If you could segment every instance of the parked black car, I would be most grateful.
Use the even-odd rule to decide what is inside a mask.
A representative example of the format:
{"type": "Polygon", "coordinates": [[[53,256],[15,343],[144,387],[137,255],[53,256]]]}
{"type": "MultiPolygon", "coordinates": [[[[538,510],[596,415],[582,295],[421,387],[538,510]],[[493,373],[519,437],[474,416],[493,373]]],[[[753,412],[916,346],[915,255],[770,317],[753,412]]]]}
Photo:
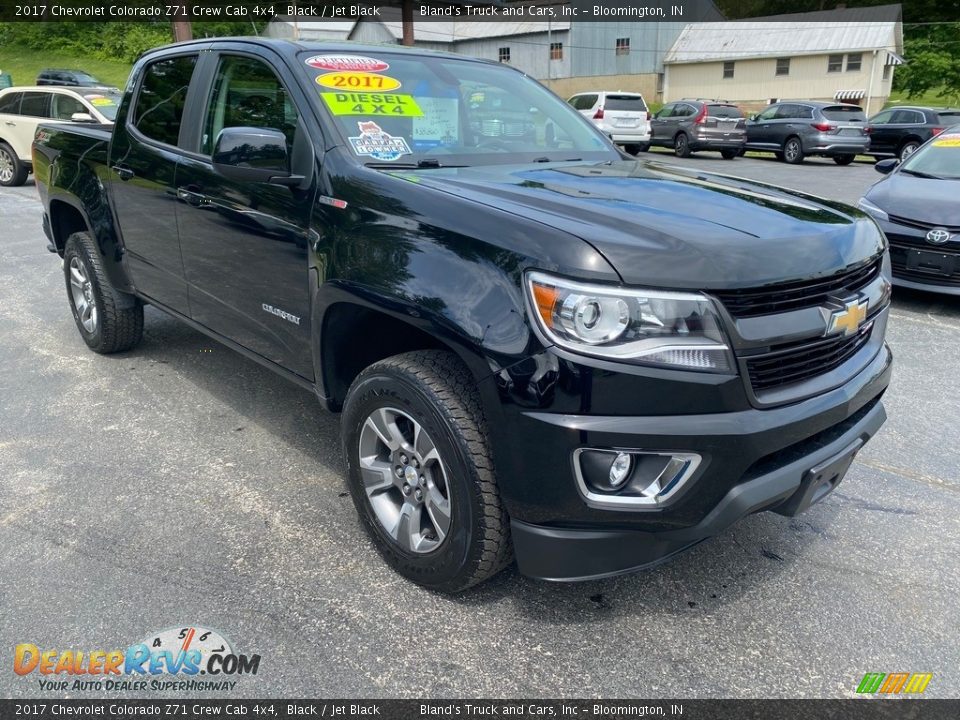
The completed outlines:
{"type": "Polygon", "coordinates": [[[960,120],[960,109],[907,106],[883,110],[868,121],[866,130],[870,137],[870,145],[869,154],[877,157],[894,156],[902,160],[914,152],[925,142],[960,120]]]}
{"type": "Polygon", "coordinates": [[[900,163],[895,159],[880,160],[874,167],[887,176],[869,189],[858,205],[876,219],[889,239],[894,281],[896,285],[960,296],[960,151],[960,124],[929,140],[917,151],[900,163]]]}
{"type": "Polygon", "coordinates": [[[779,160],[794,164],[802,163],[805,157],[812,155],[831,157],[838,165],[847,165],[853,162],[857,154],[865,154],[870,144],[870,137],[865,133],[866,119],[862,109],[855,105],[806,101],[786,101],[771,105],[748,120],[746,130],[746,150],[773,152],[779,160]]]}
{"type": "Polygon", "coordinates": [[[650,145],[654,145],[673,148],[677,157],[687,157],[693,152],[704,150],[719,151],[724,159],[734,159],[743,150],[746,139],[746,123],[743,113],[736,106],[726,102],[698,99],[686,99],[664,105],[651,119],[651,136],[650,145]]]}
{"type": "Polygon", "coordinates": [[[36,81],[36,85],[41,86],[48,85],[70,87],[105,87],[104,83],[91,75],[85,72],[77,70],[55,69],[44,69],[38,75],[36,81]]]}
{"type": "Polygon", "coordinates": [[[197,41],[150,51],[137,60],[114,127],[42,125],[34,145],[35,173],[51,250],[62,257],[69,306],[83,340],[96,352],[128,351],[141,339],[146,302],[314,392],[341,416],[347,483],[364,524],[386,561],[406,577],[429,587],[456,591],[489,577],[515,557],[521,573],[568,581],[617,574],[657,563],[759,510],[795,515],[830,493],[886,417],[880,399],[891,377],[891,355],[884,341],[890,286],[886,241],[873,219],[854,208],[738,179],[627,158],[591,122],[532,79],[505,64],[416,49],[247,39],[197,41]],[[473,130],[477,84],[508,97],[537,120],[535,136],[484,135],[473,130]],[[392,90],[326,90],[346,83],[392,90]]]}

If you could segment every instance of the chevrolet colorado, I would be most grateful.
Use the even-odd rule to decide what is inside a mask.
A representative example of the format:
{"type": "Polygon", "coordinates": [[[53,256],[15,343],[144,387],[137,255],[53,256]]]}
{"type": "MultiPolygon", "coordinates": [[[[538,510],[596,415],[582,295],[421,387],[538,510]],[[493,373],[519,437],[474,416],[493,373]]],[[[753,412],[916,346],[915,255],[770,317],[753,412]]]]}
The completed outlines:
{"type": "Polygon", "coordinates": [[[432,588],[455,592],[490,577],[515,558],[522,574],[556,581],[601,577],[647,567],[716,534],[746,514],[767,510],[794,516],[828,494],[886,418],[880,399],[891,377],[891,355],[885,343],[891,272],[886,239],[870,216],[845,205],[749,181],[628,158],[578,113],[529,77],[505,65],[419,49],[229,38],[176,44],[145,53],[133,70],[113,127],[41,125],[32,156],[50,249],[62,257],[68,302],[86,345],[101,354],[129,350],[140,341],[147,302],[315,393],[341,417],[348,486],[364,525],[386,561],[407,578],[432,588]]]}

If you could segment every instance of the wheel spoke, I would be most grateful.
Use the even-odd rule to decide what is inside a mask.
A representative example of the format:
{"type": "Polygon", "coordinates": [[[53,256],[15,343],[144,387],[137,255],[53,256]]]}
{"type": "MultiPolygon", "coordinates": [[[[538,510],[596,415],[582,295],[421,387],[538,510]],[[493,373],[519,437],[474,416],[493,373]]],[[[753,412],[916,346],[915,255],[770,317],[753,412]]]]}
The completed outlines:
{"type": "Polygon", "coordinates": [[[373,457],[360,458],[362,478],[367,495],[372,496],[395,486],[397,481],[391,465],[387,462],[373,457]]]}
{"type": "Polygon", "coordinates": [[[413,450],[426,462],[427,458],[436,454],[436,449],[434,444],[428,434],[419,423],[415,423],[413,450]]]}
{"type": "Polygon", "coordinates": [[[438,543],[444,539],[449,531],[451,517],[451,513],[449,500],[442,495],[437,487],[431,484],[428,490],[425,500],[425,504],[429,516],[437,535],[438,543]]]}
{"type": "Polygon", "coordinates": [[[81,290],[86,278],[83,275],[79,270],[75,264],[71,263],[70,272],[71,284],[81,290]]]}
{"type": "Polygon", "coordinates": [[[81,312],[81,320],[86,323],[90,320],[91,313],[93,307],[91,303],[85,303],[83,308],[81,312]]]}
{"type": "Polygon", "coordinates": [[[403,548],[410,551],[418,551],[422,539],[420,531],[421,507],[406,503],[400,509],[400,516],[394,529],[391,533],[403,548]]]}
{"type": "Polygon", "coordinates": [[[366,422],[388,448],[392,451],[398,450],[405,441],[401,432],[396,423],[396,417],[387,408],[380,408],[368,418],[366,422]]]}
{"type": "Polygon", "coordinates": [[[94,303],[90,303],[89,322],[90,325],[88,329],[91,333],[96,328],[98,315],[96,306],[94,303]]]}

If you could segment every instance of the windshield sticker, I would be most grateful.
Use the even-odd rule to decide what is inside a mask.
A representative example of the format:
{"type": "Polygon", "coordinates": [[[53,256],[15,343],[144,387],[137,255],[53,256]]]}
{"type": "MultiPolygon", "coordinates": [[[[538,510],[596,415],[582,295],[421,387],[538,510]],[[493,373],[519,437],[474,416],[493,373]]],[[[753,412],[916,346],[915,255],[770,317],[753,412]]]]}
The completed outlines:
{"type": "Polygon", "coordinates": [[[444,145],[456,144],[459,140],[459,98],[435,97],[427,97],[419,96],[417,101],[423,112],[422,116],[413,118],[412,129],[412,138],[414,147],[421,151],[444,145]]]}
{"type": "Polygon", "coordinates": [[[361,156],[368,156],[381,161],[394,161],[405,155],[412,153],[404,137],[394,137],[384,131],[373,121],[358,121],[360,135],[347,138],[356,155],[361,156]]]}
{"type": "Polygon", "coordinates": [[[422,116],[423,112],[412,95],[396,94],[362,93],[326,93],[320,93],[333,115],[373,115],[397,117],[409,117],[422,116]]]}
{"type": "Polygon", "coordinates": [[[401,88],[401,82],[393,77],[364,72],[345,71],[324,74],[316,77],[316,83],[324,87],[343,90],[363,90],[386,91],[395,90],[401,88]]]}
{"type": "Polygon", "coordinates": [[[328,54],[309,57],[305,62],[308,66],[319,69],[334,71],[378,72],[389,69],[389,64],[381,60],[365,56],[343,55],[328,54]]]}
{"type": "Polygon", "coordinates": [[[943,147],[960,147],[960,134],[951,134],[949,135],[941,135],[934,140],[933,145],[943,147]]]}
{"type": "Polygon", "coordinates": [[[109,98],[100,96],[87,96],[87,100],[95,107],[102,107],[111,106],[115,105],[115,102],[109,98]]]}

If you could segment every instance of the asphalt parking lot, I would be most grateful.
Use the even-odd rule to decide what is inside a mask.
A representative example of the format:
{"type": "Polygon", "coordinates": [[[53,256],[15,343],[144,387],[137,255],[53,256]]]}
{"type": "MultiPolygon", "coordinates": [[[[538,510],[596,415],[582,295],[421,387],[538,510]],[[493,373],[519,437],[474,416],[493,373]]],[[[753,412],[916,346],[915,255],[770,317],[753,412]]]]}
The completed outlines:
{"type": "MultiPolygon", "coordinates": [[[[195,625],[221,630],[239,652],[261,654],[259,674],[239,678],[233,697],[850,697],[865,672],[931,672],[927,697],[960,696],[960,459],[956,359],[960,353],[960,298],[896,290],[889,333],[897,367],[885,401],[890,420],[863,452],[838,490],[803,516],[755,515],[666,565],[638,575],[585,584],[555,585],[526,580],[511,568],[481,587],[454,597],[432,594],[397,577],[385,566],[363,534],[344,488],[337,417],[323,410],[312,395],[148,307],[144,343],[131,353],[105,357],[87,351],[69,313],[59,261],[46,251],[33,181],[23,188],[0,190],[0,641],[5,659],[0,675],[0,696],[42,696],[35,677],[16,677],[8,664],[17,643],[61,649],[121,649],[165,628],[195,625]]],[[[816,158],[797,168],[766,159],[741,158],[731,161],[706,153],[676,163],[726,172],[853,202],[879,177],[867,163],[843,167],[816,158]]],[[[121,696],[125,693],[76,692],[73,697],[121,696]]]]}

